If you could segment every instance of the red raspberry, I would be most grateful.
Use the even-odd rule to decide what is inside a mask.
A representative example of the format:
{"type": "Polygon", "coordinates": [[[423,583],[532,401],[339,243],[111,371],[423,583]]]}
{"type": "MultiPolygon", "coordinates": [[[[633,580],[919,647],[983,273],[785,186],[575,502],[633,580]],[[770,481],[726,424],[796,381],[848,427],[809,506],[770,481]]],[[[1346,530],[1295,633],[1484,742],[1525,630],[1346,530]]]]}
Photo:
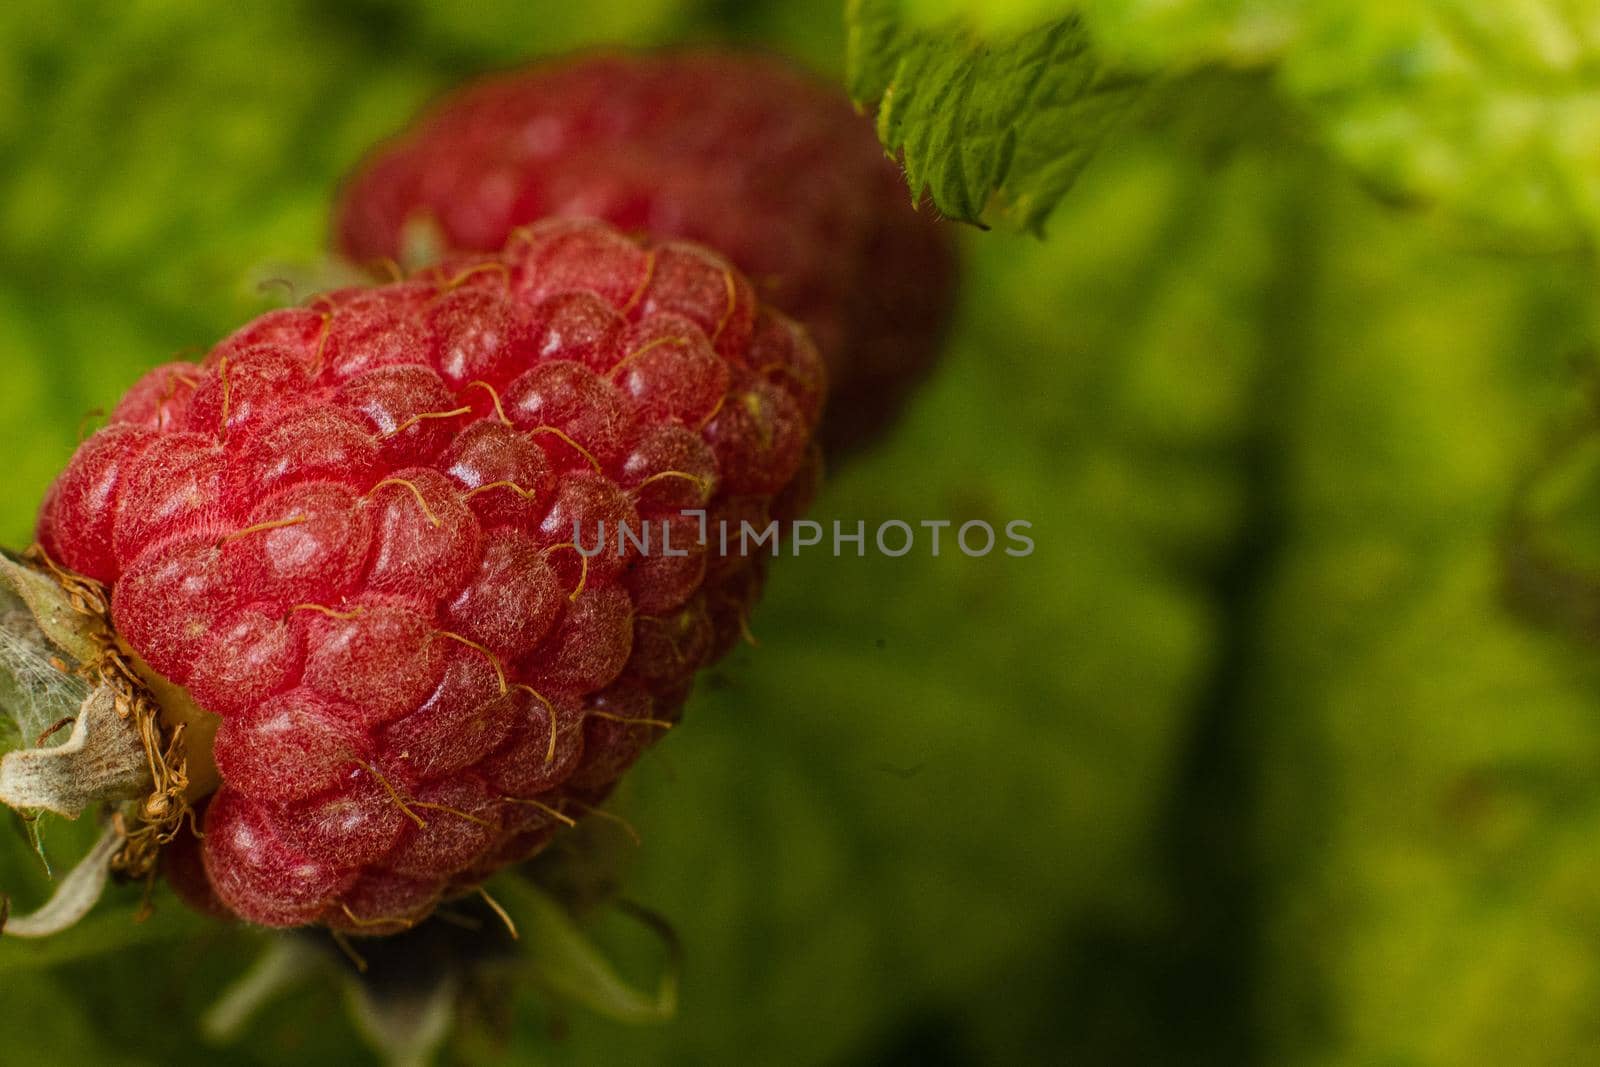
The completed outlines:
{"type": "MultiPolygon", "coordinates": [[[[431,221],[453,249],[490,252],[501,247],[517,227],[548,216],[593,216],[625,229],[686,238],[719,250],[754,280],[764,299],[806,325],[829,367],[832,392],[822,435],[830,453],[862,444],[883,431],[937,355],[955,276],[953,247],[943,226],[914,208],[899,169],[886,159],[872,128],[839,92],[776,58],[709,51],[644,55],[596,55],[492,78],[462,90],[370,157],[346,185],[335,223],[339,248],[356,260],[403,259],[408,224],[431,221]]],[[[609,308],[578,303],[563,307],[551,341],[580,349],[612,328],[609,308]]],[[[694,292],[695,272],[676,277],[669,256],[657,261],[651,308],[672,311],[675,299],[717,308],[711,293],[694,292]]],[[[772,351],[751,361],[761,368],[779,365],[792,344],[782,337],[762,336],[757,344],[772,351]]],[[[795,392],[804,406],[820,400],[820,383],[795,366],[795,392]]]]}
{"type": "Polygon", "coordinates": [[[274,927],[318,923],[354,932],[392,934],[509,863],[524,859],[600,799],[650,741],[679,716],[694,674],[737,636],[759,583],[756,559],[710,557],[686,508],[726,512],[733,493],[759,507],[811,473],[806,449],[817,415],[809,385],[823,374],[816,351],[721,258],[693,245],[632,240],[597,222],[553,221],[530,228],[499,254],[436,266],[404,282],[319,297],[307,307],[267,314],[217,345],[201,364],[160,367],[132,389],[107,427],[85,442],[52,491],[39,521],[39,542],[58,564],[110,586],[112,626],[142,665],[221,720],[211,753],[222,784],[206,804],[199,864],[184,844],[166,865],[194,900],[212,899],[195,876],[203,867],[213,896],[240,918],[274,927]],[[669,520],[683,556],[663,556],[659,536],[669,520]]]}

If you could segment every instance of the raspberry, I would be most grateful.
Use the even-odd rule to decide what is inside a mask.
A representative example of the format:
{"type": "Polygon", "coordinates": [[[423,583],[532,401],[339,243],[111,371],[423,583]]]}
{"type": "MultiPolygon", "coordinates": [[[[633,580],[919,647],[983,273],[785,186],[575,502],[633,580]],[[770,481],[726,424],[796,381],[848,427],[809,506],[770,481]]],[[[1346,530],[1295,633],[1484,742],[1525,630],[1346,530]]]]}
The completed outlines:
{"type": "MultiPolygon", "coordinates": [[[[840,93],[776,58],[707,51],[644,55],[595,55],[495,77],[459,91],[374,155],[346,182],[335,221],[337,246],[357,261],[404,259],[409,226],[432,224],[450,248],[492,253],[521,226],[549,216],[594,216],[629,230],[686,238],[721,251],[755,282],[763,299],[803,323],[825,357],[833,390],[821,435],[831,454],[857,447],[881,433],[936,358],[956,272],[949,234],[925,212],[914,211],[900,172],[885,156],[872,129],[840,93]]],[[[583,234],[592,256],[607,263],[616,286],[595,296],[571,294],[559,270],[539,272],[543,283],[561,294],[539,308],[544,341],[583,363],[590,348],[605,352],[621,320],[616,311],[636,290],[641,260],[626,244],[583,234]]],[[[661,255],[645,295],[648,310],[723,313],[720,294],[694,290],[708,280],[687,257],[680,273],[674,255],[661,255]]],[[[491,373],[495,357],[465,341],[446,373],[491,373]]],[[[804,410],[821,402],[820,384],[807,366],[796,366],[794,395],[804,410]]],[[[781,365],[793,341],[762,335],[758,345],[772,352],[750,361],[758,369],[781,365]]],[[[744,320],[723,324],[722,338],[743,350],[750,304],[739,303],[744,320]]],[[[664,353],[642,372],[661,375],[692,358],[664,353]]],[[[767,320],[762,333],[790,329],[767,320]]],[[[698,322],[711,335],[718,320],[698,322]]]]}
{"type": "Polygon", "coordinates": [[[603,797],[643,749],[679,716],[695,673],[724,649],[752,604],[760,563],[696,545],[697,523],[683,508],[755,507],[808,474],[821,362],[807,341],[718,256],[691,244],[628,239],[600,222],[551,221],[531,228],[503,251],[433,267],[404,282],[325,295],[304,308],[269,313],[217,345],[201,363],[161,366],[135,385],[106,427],[84,443],[47,498],[37,535],[55,564],[109,586],[111,623],[140,666],[221,720],[211,752],[189,751],[191,765],[214,761],[221,785],[203,804],[204,839],[180,835],[165,866],[188,899],[266,926],[321,924],[360,934],[393,934],[508,863],[523,860],[603,797]],[[662,523],[672,522],[683,556],[659,554],[662,523]],[[590,556],[603,521],[606,547],[590,556]]]}

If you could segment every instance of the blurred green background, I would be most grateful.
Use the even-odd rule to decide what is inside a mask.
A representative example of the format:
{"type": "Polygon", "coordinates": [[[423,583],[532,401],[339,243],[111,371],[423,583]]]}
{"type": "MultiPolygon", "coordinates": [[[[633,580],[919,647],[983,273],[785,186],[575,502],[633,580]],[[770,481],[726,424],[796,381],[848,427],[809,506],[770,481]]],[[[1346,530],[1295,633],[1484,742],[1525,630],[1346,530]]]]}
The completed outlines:
{"type": "MultiPolygon", "coordinates": [[[[1580,633],[1530,622],[1506,594],[1507,529],[1515,497],[1572,419],[1595,329],[1593,257],[1519,246],[1375,196],[1251,73],[1203,72],[1105,148],[1049,223],[1049,239],[964,231],[970,270],[950,355],[889,445],[836,473],[815,518],[1031,520],[1033,557],[785,558],[754,624],[762,647],[741,649],[702,684],[685,726],[638,768],[618,804],[640,832],[627,894],[672,918],[688,952],[679,1020],[639,1030],[551,1007],[530,983],[509,986],[510,1016],[467,1026],[446,1057],[464,1063],[866,1064],[870,1063],[1571,1064],[1600,1060],[1600,658],[1580,633]]],[[[0,8],[0,448],[9,468],[0,526],[6,544],[26,544],[36,502],[87,424],[150,365],[213,341],[274,299],[259,283],[318,264],[336,178],[427,98],[476,72],[591,43],[747,40],[840,75],[846,36],[837,4],[595,0],[580,5],[347,3],[21,3],[0,8]]],[[[127,888],[87,929],[53,946],[0,942],[0,1063],[363,1063],[331,983],[281,999],[228,1049],[205,1046],[193,1022],[260,947],[253,935],[208,926],[163,896],[150,923],[129,922],[139,891],[127,888]]],[[[0,834],[0,886],[29,907],[48,889],[20,834],[0,834]]],[[[640,976],[651,957],[622,926],[598,934],[640,976]]]]}

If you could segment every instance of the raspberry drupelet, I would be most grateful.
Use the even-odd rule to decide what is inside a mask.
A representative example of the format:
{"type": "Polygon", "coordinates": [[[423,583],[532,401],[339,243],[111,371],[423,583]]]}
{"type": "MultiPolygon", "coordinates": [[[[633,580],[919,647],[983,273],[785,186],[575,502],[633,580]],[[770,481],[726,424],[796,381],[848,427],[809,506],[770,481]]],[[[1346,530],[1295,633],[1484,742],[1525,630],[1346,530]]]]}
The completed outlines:
{"type": "Polygon", "coordinates": [[[694,240],[724,254],[751,278],[763,300],[793,316],[808,329],[830,370],[830,408],[819,435],[834,458],[880,436],[938,357],[957,272],[949,226],[914,206],[900,169],[884,153],[873,128],[837,89],[776,57],[704,49],[642,54],[597,54],[492,77],[452,95],[391,143],[380,147],[345,184],[334,222],[338,247],[356,261],[405,260],[408,231],[436,229],[447,248],[494,252],[516,227],[550,216],[593,216],[627,230],[694,240]]]}
{"type": "Polygon", "coordinates": [[[595,221],[556,220],[518,231],[499,253],[453,260],[389,285],[339,291],[260,317],[219,344],[200,362],[158,367],[128,392],[106,427],[84,442],[45,500],[37,536],[55,564],[109,586],[111,625],[155,691],[179,686],[217,725],[199,862],[220,905],[245,920],[270,927],[315,924],[379,936],[405,928],[506,865],[524,860],[600,802],[641,751],[678,718],[696,673],[736,642],[761,585],[760,561],[700,543],[697,516],[794,517],[812,480],[825,371],[804,330],[757,299],[749,281],[716,254],[688,243],[637,240],[595,221]]]}

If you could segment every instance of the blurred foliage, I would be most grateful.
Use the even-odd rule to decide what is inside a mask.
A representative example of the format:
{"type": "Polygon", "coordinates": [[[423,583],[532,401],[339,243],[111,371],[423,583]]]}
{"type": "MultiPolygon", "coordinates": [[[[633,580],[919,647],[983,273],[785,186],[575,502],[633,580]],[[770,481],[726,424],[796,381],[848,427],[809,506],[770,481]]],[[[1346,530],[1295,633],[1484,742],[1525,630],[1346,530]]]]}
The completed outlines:
{"type": "MultiPolygon", "coordinates": [[[[1357,117],[1411,113],[1416,63],[1374,80],[1368,57],[1422,55],[1393,44],[1447,5],[1347,5],[1343,47],[1299,52],[1328,37],[1328,3],[1124,5],[1105,0],[1087,23],[1120,56],[1189,70],[1107,139],[1050,220],[1051,241],[972,232],[965,304],[948,360],[889,446],[839,472],[817,507],[818,520],[1029,519],[1034,556],[822,556],[780,560],[754,628],[762,647],[741,650],[703,682],[686,725],[636,770],[616,806],[641,832],[625,891],[674,921],[688,954],[676,1023],[641,1030],[550,1008],[528,977],[460,1035],[451,1056],[471,1064],[1014,1062],[1568,1064],[1590,1059],[1600,983],[1600,732],[1593,647],[1510,609],[1505,566],[1508,519],[1574,408],[1574,359],[1594,345],[1594,275],[1588,259],[1552,250],[1588,213],[1582,159],[1514,124],[1462,125],[1507,77],[1568,41],[1572,60],[1525,101],[1536,131],[1588,65],[1558,19],[1522,64],[1526,34],[1486,33],[1510,58],[1456,69],[1451,111],[1419,110],[1415,135],[1390,140],[1401,189],[1460,205],[1450,221],[1376,201],[1350,174],[1378,174],[1338,131],[1357,117]],[[1431,129],[1455,136],[1449,182],[1413,181],[1431,129]],[[1506,255],[1503,222],[1548,250],[1506,255]],[[1138,33],[1134,11],[1184,32],[1138,33]],[[1486,193],[1499,174],[1515,176],[1503,205],[1486,193]],[[1298,92],[1343,79],[1361,92],[1298,92]]],[[[737,38],[840,66],[845,27],[832,5],[622,2],[534,10],[525,5],[271,4],[215,9],[146,2],[11,6],[0,17],[0,338],[9,377],[0,402],[13,488],[0,508],[4,541],[26,543],[36,502],[86,424],[150,364],[213,340],[275,298],[259,281],[316,264],[337,176],[434,92],[476,71],[592,42],[737,38]]],[[[206,924],[160,894],[154,920],[132,923],[141,888],[127,887],[73,939],[39,946],[0,942],[0,1061],[72,1063],[354,1063],[364,1056],[331,985],[286,997],[225,1052],[202,1045],[194,1022],[261,946],[256,935],[206,924]]],[[[22,834],[0,834],[0,883],[30,907],[49,887],[22,834]]],[[[622,923],[597,929],[626,975],[651,974],[660,950],[622,923]]],[[[1595,486],[1581,469],[1531,499],[1539,522],[1595,486]]],[[[59,864],[93,827],[50,837],[59,864]]]]}

